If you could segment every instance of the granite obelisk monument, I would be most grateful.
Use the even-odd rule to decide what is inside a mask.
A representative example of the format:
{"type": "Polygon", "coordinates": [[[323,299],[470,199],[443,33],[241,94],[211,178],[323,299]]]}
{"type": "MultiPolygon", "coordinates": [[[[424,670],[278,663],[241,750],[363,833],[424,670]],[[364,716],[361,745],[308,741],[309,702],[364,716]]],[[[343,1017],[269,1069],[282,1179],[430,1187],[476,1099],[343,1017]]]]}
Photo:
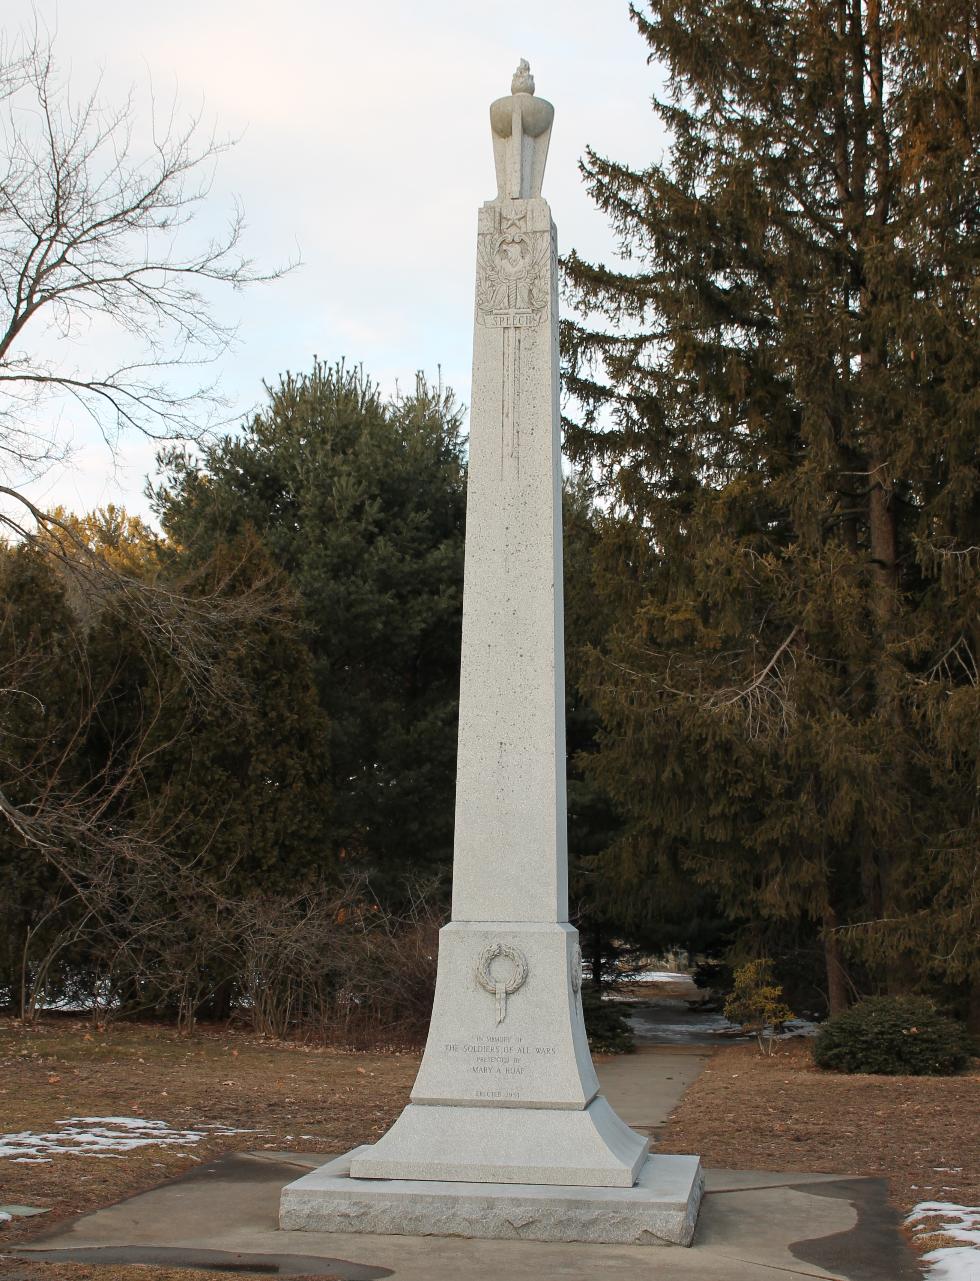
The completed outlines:
{"type": "Polygon", "coordinates": [[[567,895],[560,435],[556,231],[541,190],[554,114],[551,104],[536,96],[528,65],[522,61],[509,94],[489,108],[498,193],[479,213],[467,506],[452,918],[441,932],[436,993],[427,1045],[409,1105],[381,1140],[304,1177],[283,1191],[280,1222],[283,1228],[523,1237],[557,1240],[689,1242],[700,1197],[700,1167],[696,1157],[649,1157],[648,1140],[621,1121],[600,1092],[584,1029],[578,932],[568,923],[567,895]]]}

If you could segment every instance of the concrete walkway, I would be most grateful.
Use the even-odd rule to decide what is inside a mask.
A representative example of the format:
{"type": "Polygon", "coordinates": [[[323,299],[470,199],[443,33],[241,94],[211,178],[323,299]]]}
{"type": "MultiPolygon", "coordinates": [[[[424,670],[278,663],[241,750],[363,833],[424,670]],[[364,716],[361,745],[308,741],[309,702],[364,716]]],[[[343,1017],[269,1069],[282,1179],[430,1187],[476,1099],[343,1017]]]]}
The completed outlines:
{"type": "Polygon", "coordinates": [[[657,1131],[662,1127],[686,1090],[700,1074],[712,1053],[710,1047],[690,1046],[652,1046],[640,1045],[634,1054],[611,1056],[597,1060],[596,1065],[602,1091],[620,1117],[630,1126],[649,1135],[655,1142],[657,1131]]]}
{"type": "MultiPolygon", "coordinates": [[[[279,1189],[326,1157],[267,1152],[230,1155],[161,1186],[38,1237],[18,1251],[36,1258],[94,1263],[149,1263],[340,1277],[347,1281],[392,1277],[399,1281],[454,1281],[505,1278],[509,1281],[630,1281],[649,1276],[661,1281],[771,1281],[778,1277],[841,1281],[916,1281],[921,1276],[898,1231],[898,1216],[888,1207],[885,1181],[847,1176],[710,1171],[695,1242],[691,1248],[548,1244],[535,1242],[280,1232],[277,1226],[279,1189]]],[[[710,1052],[702,1048],[644,1047],[634,1055],[597,1063],[603,1091],[628,1122],[655,1135],[689,1083],[699,1074],[710,1052]]],[[[17,1279],[16,1265],[6,1276],[17,1279]]]]}

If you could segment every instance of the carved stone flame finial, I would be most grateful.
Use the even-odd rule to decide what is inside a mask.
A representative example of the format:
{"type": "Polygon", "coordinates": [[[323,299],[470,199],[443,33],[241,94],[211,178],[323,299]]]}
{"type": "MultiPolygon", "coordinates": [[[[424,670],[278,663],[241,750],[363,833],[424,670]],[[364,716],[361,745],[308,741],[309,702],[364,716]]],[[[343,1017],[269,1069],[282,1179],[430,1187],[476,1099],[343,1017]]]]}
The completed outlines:
{"type": "Polygon", "coordinates": [[[490,105],[490,117],[499,200],[539,198],[554,114],[554,107],[542,98],[534,96],[535,85],[527,60],[522,59],[512,79],[512,95],[497,100],[490,105]]]}
{"type": "Polygon", "coordinates": [[[535,83],[530,71],[529,62],[525,59],[521,59],[512,79],[511,88],[511,94],[523,93],[534,94],[535,90],[535,83]]]}

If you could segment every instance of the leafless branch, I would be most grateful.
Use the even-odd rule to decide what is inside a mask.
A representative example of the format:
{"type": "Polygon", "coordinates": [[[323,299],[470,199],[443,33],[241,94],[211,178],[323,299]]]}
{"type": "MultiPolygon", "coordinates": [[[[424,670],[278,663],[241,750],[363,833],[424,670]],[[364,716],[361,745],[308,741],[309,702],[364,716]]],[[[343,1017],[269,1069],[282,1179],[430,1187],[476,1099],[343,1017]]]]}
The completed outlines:
{"type": "Polygon", "coordinates": [[[133,93],[115,108],[104,105],[97,90],[81,100],[73,98],[58,71],[50,41],[39,38],[0,43],[0,460],[10,478],[34,476],[64,449],[56,426],[37,432],[42,405],[51,400],[82,408],[113,447],[122,431],[134,429],[158,439],[197,438],[219,417],[223,404],[213,384],[178,393],[170,380],[174,370],[212,362],[227,346],[235,330],[213,311],[213,286],[236,289],[280,276],[288,268],[262,271],[242,251],[244,224],[241,208],[233,208],[221,235],[200,235],[194,223],[211,191],[215,161],[234,143],[206,130],[199,115],[180,125],[172,109],[151,120],[151,141],[139,146],[133,93]],[[96,324],[113,328],[133,359],[100,369],[94,360],[69,364],[58,338],[75,339],[96,324]]]}
{"type": "Polygon", "coordinates": [[[977,662],[969,642],[965,636],[960,635],[957,639],[925,674],[924,680],[929,683],[935,682],[950,684],[965,681],[975,687],[980,683],[977,662]]]}
{"type": "Polygon", "coordinates": [[[193,691],[208,701],[236,702],[240,695],[232,670],[222,660],[223,650],[244,635],[245,626],[273,616],[286,626],[287,597],[271,571],[244,587],[227,590],[242,567],[244,556],[225,568],[211,588],[202,591],[199,583],[168,584],[159,578],[138,577],[113,567],[80,536],[70,520],[42,510],[19,492],[0,484],[0,497],[12,500],[5,513],[0,509],[0,528],[6,528],[19,543],[32,545],[57,564],[61,575],[85,598],[89,612],[109,611],[134,628],[150,646],[170,656],[193,691]],[[18,517],[14,502],[30,517],[30,523],[18,517]]]}
{"type": "Polygon", "coordinates": [[[795,708],[779,663],[784,655],[788,655],[794,667],[796,661],[790,646],[800,630],[795,625],[777,648],[761,671],[745,686],[716,690],[707,701],[708,708],[726,715],[738,714],[744,717],[749,737],[756,738],[777,728],[784,733],[788,732],[795,718],[795,708]]]}

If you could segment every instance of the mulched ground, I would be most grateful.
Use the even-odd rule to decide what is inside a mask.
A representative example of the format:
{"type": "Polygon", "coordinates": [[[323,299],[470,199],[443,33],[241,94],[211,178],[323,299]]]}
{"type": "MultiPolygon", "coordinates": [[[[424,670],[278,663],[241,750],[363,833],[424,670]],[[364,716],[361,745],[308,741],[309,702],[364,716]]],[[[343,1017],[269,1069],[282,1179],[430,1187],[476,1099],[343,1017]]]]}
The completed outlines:
{"type": "Polygon", "coordinates": [[[783,1043],[769,1059],[753,1044],[738,1044],[719,1050],[674,1111],[659,1143],[663,1150],[699,1152],[705,1166],[764,1170],[838,1173],[888,1178],[894,1205],[906,1214],[919,1202],[933,1200],[972,1206],[980,1205],[980,1072],[976,1060],[972,1072],[949,1078],[833,1074],[813,1066],[809,1041],[796,1040],[783,1043]]]}

